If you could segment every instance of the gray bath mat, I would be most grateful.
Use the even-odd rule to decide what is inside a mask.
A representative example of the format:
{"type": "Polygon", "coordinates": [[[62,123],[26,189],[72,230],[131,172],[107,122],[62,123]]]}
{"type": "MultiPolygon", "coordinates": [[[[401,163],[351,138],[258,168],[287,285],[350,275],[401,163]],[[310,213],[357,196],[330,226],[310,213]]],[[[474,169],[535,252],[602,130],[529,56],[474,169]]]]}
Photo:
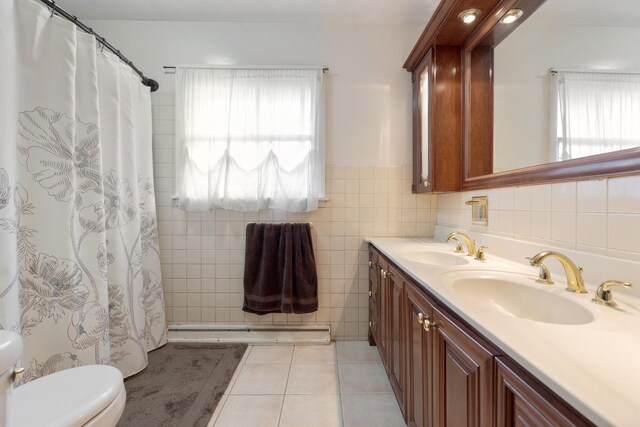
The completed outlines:
{"type": "Polygon", "coordinates": [[[126,406],[118,426],[127,427],[162,426],[166,427],[183,426],[187,427],[206,426],[229,383],[234,372],[247,348],[246,344],[188,343],[168,343],[164,347],[149,353],[149,365],[142,372],[125,380],[127,395],[126,406]]]}

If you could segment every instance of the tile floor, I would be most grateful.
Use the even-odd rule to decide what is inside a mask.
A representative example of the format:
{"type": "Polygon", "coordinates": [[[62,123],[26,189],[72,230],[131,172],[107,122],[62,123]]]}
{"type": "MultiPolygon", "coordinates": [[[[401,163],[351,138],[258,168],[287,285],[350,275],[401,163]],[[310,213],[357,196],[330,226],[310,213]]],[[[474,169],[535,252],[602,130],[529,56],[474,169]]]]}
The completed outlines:
{"type": "Polygon", "coordinates": [[[340,342],[319,346],[250,346],[239,365],[209,424],[212,427],[340,427],[386,427],[405,426],[400,410],[388,380],[376,347],[370,347],[367,342],[340,342]]]}

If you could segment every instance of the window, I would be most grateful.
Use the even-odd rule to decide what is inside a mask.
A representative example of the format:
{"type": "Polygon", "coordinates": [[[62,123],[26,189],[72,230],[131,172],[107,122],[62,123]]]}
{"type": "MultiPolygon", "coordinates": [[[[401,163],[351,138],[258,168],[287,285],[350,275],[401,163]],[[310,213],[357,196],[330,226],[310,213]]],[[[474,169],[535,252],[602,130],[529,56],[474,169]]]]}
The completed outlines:
{"type": "Polygon", "coordinates": [[[322,69],[244,69],[176,67],[176,183],[180,207],[187,210],[202,211],[219,208],[241,211],[255,211],[263,209],[280,209],[295,212],[311,211],[317,208],[318,200],[324,197],[324,90],[322,69]]]}
{"type": "Polygon", "coordinates": [[[640,74],[600,72],[559,72],[552,72],[552,87],[555,94],[552,98],[551,161],[560,161],[626,149],[640,146],[640,74]]]}

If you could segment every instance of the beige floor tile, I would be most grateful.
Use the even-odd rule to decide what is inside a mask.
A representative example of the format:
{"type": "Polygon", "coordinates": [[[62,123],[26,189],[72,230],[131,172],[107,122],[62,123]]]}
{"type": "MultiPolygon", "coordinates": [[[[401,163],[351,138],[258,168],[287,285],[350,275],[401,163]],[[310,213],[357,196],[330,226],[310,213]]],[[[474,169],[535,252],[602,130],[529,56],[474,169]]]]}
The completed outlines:
{"type": "Polygon", "coordinates": [[[336,363],[335,344],[331,343],[330,345],[319,345],[297,346],[295,347],[293,355],[292,363],[336,363]]]}
{"type": "Polygon", "coordinates": [[[224,393],[225,395],[230,393],[234,386],[237,379],[245,364],[249,354],[250,354],[251,348],[253,346],[249,346],[245,352],[234,373],[224,393]]]}
{"type": "Polygon", "coordinates": [[[265,346],[260,345],[256,346],[252,346],[251,351],[247,359],[247,363],[290,363],[291,361],[293,350],[293,346],[265,346]]]}
{"type": "Polygon", "coordinates": [[[216,427],[277,427],[278,425],[283,399],[283,395],[229,395],[214,425],[216,427]]]}
{"type": "Polygon", "coordinates": [[[255,364],[246,363],[242,369],[231,392],[231,395],[244,394],[284,394],[288,376],[289,368],[289,364],[255,364]]]}
{"type": "Polygon", "coordinates": [[[381,393],[390,393],[392,390],[384,368],[382,364],[338,364],[341,394],[381,393]]]}
{"type": "Polygon", "coordinates": [[[378,394],[376,395],[342,395],[342,407],[344,423],[345,427],[406,427],[394,394],[378,394]]]}
{"type": "Polygon", "coordinates": [[[332,363],[326,364],[292,364],[287,385],[286,394],[339,394],[339,386],[337,374],[336,364],[332,363]]]}
{"type": "Polygon", "coordinates": [[[299,395],[286,395],[284,401],[279,427],[342,427],[342,418],[339,395],[317,395],[313,396],[299,395]]]}
{"type": "Polygon", "coordinates": [[[229,395],[225,394],[221,397],[221,398],[217,405],[211,418],[206,427],[210,427],[214,426],[215,422],[219,416],[222,409],[229,395]]]}
{"type": "Polygon", "coordinates": [[[338,363],[382,363],[377,347],[371,346],[365,341],[344,341],[344,342],[336,342],[338,363]]]}

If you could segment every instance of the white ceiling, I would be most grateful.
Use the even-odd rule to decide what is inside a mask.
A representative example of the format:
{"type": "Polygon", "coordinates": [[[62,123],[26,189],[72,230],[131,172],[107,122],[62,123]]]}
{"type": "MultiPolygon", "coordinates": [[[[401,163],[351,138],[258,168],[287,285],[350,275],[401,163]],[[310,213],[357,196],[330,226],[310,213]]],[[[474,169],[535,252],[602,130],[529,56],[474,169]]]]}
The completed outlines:
{"type": "Polygon", "coordinates": [[[640,0],[547,0],[531,18],[530,24],[553,25],[570,25],[612,27],[640,27],[640,0]]]}
{"type": "Polygon", "coordinates": [[[124,20],[214,21],[283,22],[380,24],[426,24],[440,0],[57,0],[58,4],[71,13],[85,19],[124,20]]]}

